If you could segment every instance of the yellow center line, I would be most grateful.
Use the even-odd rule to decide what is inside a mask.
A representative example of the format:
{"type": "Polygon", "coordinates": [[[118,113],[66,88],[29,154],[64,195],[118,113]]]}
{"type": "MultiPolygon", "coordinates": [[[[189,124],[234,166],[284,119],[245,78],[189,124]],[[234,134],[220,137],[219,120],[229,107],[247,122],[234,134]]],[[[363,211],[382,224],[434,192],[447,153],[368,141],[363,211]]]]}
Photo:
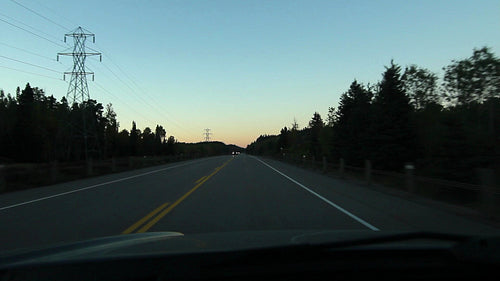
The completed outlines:
{"type": "Polygon", "coordinates": [[[154,225],[162,218],[167,214],[196,190],[209,179],[219,171],[233,159],[231,157],[231,159],[227,161],[221,166],[209,175],[204,178],[194,187],[186,193],[171,205],[169,206],[154,218],[137,231],[137,233],[141,233],[145,232],[149,229],[154,225]]]}
{"type": "Polygon", "coordinates": [[[199,183],[201,181],[205,178],[207,177],[205,176],[202,177],[196,181],[195,182],[195,183],[199,183]]]}
{"type": "Polygon", "coordinates": [[[147,221],[149,219],[166,207],[170,202],[166,202],[160,206],[144,217],[140,220],[135,223],[124,231],[123,230],[122,234],[127,234],[131,233],[137,228],[147,221]]]}

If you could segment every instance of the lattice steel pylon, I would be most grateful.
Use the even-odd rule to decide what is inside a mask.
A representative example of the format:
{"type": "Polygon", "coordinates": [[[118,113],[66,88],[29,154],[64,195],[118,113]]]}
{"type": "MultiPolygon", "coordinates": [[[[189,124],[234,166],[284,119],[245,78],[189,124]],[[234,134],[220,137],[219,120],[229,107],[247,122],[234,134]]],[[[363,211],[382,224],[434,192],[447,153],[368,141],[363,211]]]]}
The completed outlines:
{"type": "Polygon", "coordinates": [[[102,54],[97,52],[86,52],[85,45],[87,38],[92,37],[94,44],[95,42],[95,35],[87,31],[80,27],[79,27],[71,33],[65,34],[64,41],[65,43],[67,37],[73,37],[74,42],[73,51],[71,52],[66,52],[58,53],[57,58],[58,61],[60,55],[67,56],[72,56],[74,64],[72,72],[64,72],[64,80],[66,74],[71,74],[71,78],[68,89],[67,96],[68,100],[72,103],[81,103],[90,99],[87,81],[87,75],[94,75],[94,72],[86,72],[85,61],[88,56],[100,56],[100,60],[102,61],[102,54]]]}
{"type": "Polygon", "coordinates": [[[85,43],[88,38],[92,37],[93,43],[95,43],[95,35],[86,30],[81,27],[79,27],[72,32],[64,35],[64,43],[67,37],[73,37],[74,44],[72,52],[62,52],[57,54],[57,61],[59,61],[59,56],[73,56],[73,68],[71,72],[64,72],[64,81],[67,74],[71,74],[71,76],[66,97],[68,101],[71,105],[77,104],[80,105],[83,112],[82,132],[84,141],[85,151],[85,158],[89,159],[89,150],[95,149],[95,147],[98,143],[95,136],[93,135],[92,124],[87,124],[87,120],[90,113],[87,108],[87,103],[90,99],[90,96],[87,81],[87,75],[92,75],[92,81],[94,78],[94,72],[88,71],[85,65],[85,61],[88,56],[100,56],[100,61],[102,61],[102,54],[98,52],[86,52],[86,48],[85,43]],[[96,140],[89,146],[89,138],[96,140]]]}
{"type": "Polygon", "coordinates": [[[209,137],[213,134],[209,131],[211,131],[211,129],[207,128],[203,130],[206,132],[203,133],[205,138],[205,142],[209,142],[211,139],[211,137],[209,137]]]}

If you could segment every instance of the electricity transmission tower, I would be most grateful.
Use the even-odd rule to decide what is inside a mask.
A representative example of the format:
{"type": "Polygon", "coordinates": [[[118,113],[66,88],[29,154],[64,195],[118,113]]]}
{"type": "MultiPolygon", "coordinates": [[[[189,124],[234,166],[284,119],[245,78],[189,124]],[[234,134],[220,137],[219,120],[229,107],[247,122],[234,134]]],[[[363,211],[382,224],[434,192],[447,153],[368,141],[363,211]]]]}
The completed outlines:
{"type": "Polygon", "coordinates": [[[212,130],[208,128],[203,130],[205,130],[205,132],[203,133],[205,137],[205,142],[209,142],[211,138],[210,136],[213,134],[210,132],[212,130]]]}
{"type": "Polygon", "coordinates": [[[94,72],[88,71],[85,65],[85,61],[88,56],[100,56],[100,61],[102,61],[102,54],[98,52],[86,52],[86,48],[85,43],[90,36],[95,44],[95,35],[80,27],[79,27],[71,33],[65,34],[64,41],[65,43],[67,37],[72,37],[74,44],[72,52],[63,52],[57,54],[57,61],[59,61],[59,56],[73,56],[73,68],[71,72],[64,72],[64,81],[66,74],[71,74],[71,77],[68,88],[67,95],[68,102],[73,106],[75,103],[81,105],[83,119],[81,132],[83,136],[85,151],[85,158],[89,159],[89,150],[97,150],[98,143],[95,130],[96,126],[94,119],[89,111],[88,104],[90,97],[87,81],[87,75],[92,75],[92,81],[94,78],[94,72]]]}

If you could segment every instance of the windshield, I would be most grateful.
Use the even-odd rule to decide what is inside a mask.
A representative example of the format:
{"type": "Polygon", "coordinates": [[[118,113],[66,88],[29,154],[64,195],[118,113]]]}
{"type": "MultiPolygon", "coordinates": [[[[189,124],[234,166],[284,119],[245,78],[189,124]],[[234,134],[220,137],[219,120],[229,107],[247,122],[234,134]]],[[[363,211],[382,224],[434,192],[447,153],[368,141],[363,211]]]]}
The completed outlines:
{"type": "MultiPolygon", "coordinates": [[[[346,239],[350,232],[424,231],[476,235],[500,233],[500,26],[499,1],[293,1],[47,1],[4,0],[0,5],[0,223],[0,252],[34,248],[109,236],[156,232],[177,232],[186,235],[292,231],[296,237],[302,231],[330,231],[327,239],[346,239]]],[[[256,242],[248,234],[239,243],[256,242]]]]}

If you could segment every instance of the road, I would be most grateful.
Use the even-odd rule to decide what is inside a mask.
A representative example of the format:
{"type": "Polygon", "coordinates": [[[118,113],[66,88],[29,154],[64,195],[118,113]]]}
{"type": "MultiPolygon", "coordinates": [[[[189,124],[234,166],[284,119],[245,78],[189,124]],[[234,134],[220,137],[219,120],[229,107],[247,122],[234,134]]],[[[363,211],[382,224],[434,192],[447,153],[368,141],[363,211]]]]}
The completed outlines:
{"type": "Polygon", "coordinates": [[[242,154],[237,156],[220,156],[194,160],[114,174],[28,190],[0,195],[0,251],[49,245],[60,242],[71,242],[104,236],[151,231],[178,231],[186,234],[195,233],[261,230],[306,229],[363,230],[377,231],[398,230],[424,230],[484,234],[489,233],[500,233],[498,228],[450,210],[384,193],[362,185],[333,178],[277,161],[242,154]]]}

